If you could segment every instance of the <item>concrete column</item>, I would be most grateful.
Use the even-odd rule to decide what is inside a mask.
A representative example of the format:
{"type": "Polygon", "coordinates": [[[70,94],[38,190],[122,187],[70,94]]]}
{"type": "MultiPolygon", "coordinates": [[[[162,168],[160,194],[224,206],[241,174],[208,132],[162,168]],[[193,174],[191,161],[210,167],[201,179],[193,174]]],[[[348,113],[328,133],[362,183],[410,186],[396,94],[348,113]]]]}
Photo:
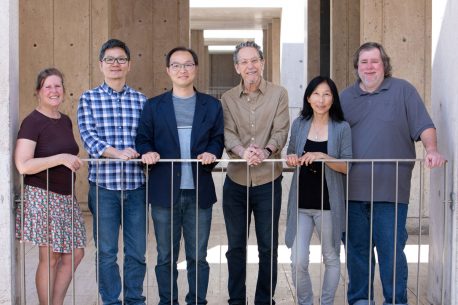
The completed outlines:
{"type": "Polygon", "coordinates": [[[206,92],[208,89],[208,63],[207,59],[208,53],[208,47],[206,47],[204,43],[204,39],[203,30],[191,30],[191,48],[197,53],[199,60],[199,64],[197,78],[195,85],[199,91],[206,92]]]}
{"type": "Polygon", "coordinates": [[[335,82],[339,90],[342,90],[355,81],[354,70],[352,62],[352,55],[356,51],[360,44],[360,39],[359,35],[360,31],[360,5],[359,0],[354,1],[346,0],[342,0],[340,1],[331,1],[331,56],[330,73],[331,77],[335,82]]]}
{"type": "Polygon", "coordinates": [[[267,55],[268,56],[264,55],[265,65],[265,70],[266,80],[271,81],[272,81],[272,23],[269,23],[267,27],[266,34],[267,32],[267,37],[265,37],[266,43],[266,47],[267,55]]]}
{"type": "Polygon", "coordinates": [[[0,53],[0,93],[0,127],[0,174],[0,244],[2,245],[0,253],[0,304],[13,304],[17,303],[16,294],[16,276],[14,218],[14,186],[15,168],[12,160],[14,144],[18,128],[19,80],[19,0],[4,1],[0,8],[0,39],[3,43],[0,53]]]}
{"type": "Polygon", "coordinates": [[[456,29],[458,28],[458,8],[456,1],[435,0],[432,9],[432,90],[431,98],[432,102],[432,115],[437,129],[439,150],[444,154],[449,161],[447,167],[448,173],[446,182],[447,190],[443,189],[444,175],[442,170],[432,170],[431,175],[430,203],[435,207],[430,209],[430,245],[428,287],[428,303],[434,304],[457,304],[458,298],[458,258],[457,253],[458,233],[457,224],[458,218],[456,206],[458,190],[458,165],[456,161],[458,157],[458,98],[457,86],[458,82],[458,61],[456,55],[458,44],[456,29]],[[445,278],[445,300],[441,303],[442,297],[441,285],[445,278]],[[442,265],[443,259],[445,263],[444,269],[442,265]],[[445,230],[448,235],[443,235],[445,230]]]}
{"type": "Polygon", "coordinates": [[[281,20],[278,18],[272,18],[272,30],[271,34],[272,38],[271,42],[270,57],[272,61],[271,65],[272,73],[272,82],[276,84],[281,84],[280,63],[281,58],[280,53],[280,46],[281,20]]]}
{"type": "MultiPolygon", "coordinates": [[[[267,63],[267,61],[266,61],[269,56],[268,37],[268,29],[263,29],[263,53],[266,65],[267,63]]],[[[264,79],[268,80],[268,70],[266,66],[263,72],[263,73],[263,75],[264,79]]]]}
{"type": "Polygon", "coordinates": [[[307,72],[306,79],[308,83],[311,79],[320,74],[320,1],[308,0],[307,11],[307,72]]]}
{"type": "Polygon", "coordinates": [[[208,92],[210,85],[210,55],[209,51],[208,46],[205,46],[204,49],[204,54],[202,59],[205,61],[203,61],[204,67],[204,81],[205,87],[204,87],[208,92]]]}

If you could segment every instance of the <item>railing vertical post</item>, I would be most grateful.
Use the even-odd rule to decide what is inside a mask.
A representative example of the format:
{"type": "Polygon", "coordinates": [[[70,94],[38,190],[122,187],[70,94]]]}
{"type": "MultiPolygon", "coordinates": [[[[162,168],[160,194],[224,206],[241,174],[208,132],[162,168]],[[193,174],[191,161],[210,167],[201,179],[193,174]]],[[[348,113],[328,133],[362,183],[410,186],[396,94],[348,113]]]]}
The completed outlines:
{"type": "Polygon", "coordinates": [[[99,305],[100,301],[99,295],[100,285],[100,272],[99,251],[99,165],[100,161],[98,159],[96,162],[96,213],[95,211],[96,217],[96,270],[96,278],[97,282],[96,289],[97,287],[96,294],[97,298],[96,299],[96,304],[99,305]]]}
{"type": "Polygon", "coordinates": [[[51,293],[51,276],[50,263],[51,257],[50,249],[49,222],[49,215],[50,211],[49,206],[49,169],[47,169],[46,172],[46,202],[47,218],[46,222],[47,242],[47,264],[48,268],[47,289],[47,297],[48,305],[51,305],[52,300],[50,299],[52,298],[51,293]]]}
{"type": "Polygon", "coordinates": [[[246,249],[245,258],[245,304],[249,303],[248,302],[248,296],[246,286],[247,281],[248,257],[248,246],[249,226],[249,180],[249,166],[247,161],[246,166],[246,175],[247,173],[246,180],[247,183],[246,188],[246,234],[245,239],[246,237],[245,244],[246,249]]]}
{"type": "Polygon", "coordinates": [[[199,241],[199,233],[198,235],[199,229],[199,216],[198,218],[199,212],[199,163],[197,160],[196,165],[196,187],[195,185],[196,193],[196,200],[195,204],[196,214],[196,224],[195,231],[196,231],[195,235],[196,239],[195,246],[196,257],[195,264],[196,271],[195,280],[195,304],[198,304],[198,292],[199,294],[198,285],[198,276],[199,268],[198,270],[199,258],[199,253],[198,249],[199,241]]]}
{"type": "Polygon", "coordinates": [[[344,245],[345,245],[344,249],[345,253],[344,274],[343,281],[344,279],[344,304],[348,304],[347,289],[347,280],[348,274],[347,270],[348,252],[347,246],[348,244],[348,221],[349,199],[349,169],[350,171],[349,165],[350,165],[348,161],[346,161],[347,168],[346,169],[345,191],[345,208],[346,206],[345,213],[346,213],[345,220],[345,238],[344,245]]]}
{"type": "Polygon", "coordinates": [[[173,279],[174,275],[174,257],[175,253],[174,252],[173,242],[174,224],[173,226],[174,220],[174,191],[173,193],[174,187],[174,163],[172,160],[171,165],[171,198],[170,207],[171,211],[170,240],[171,253],[170,274],[170,304],[173,305],[173,301],[174,283],[173,279]]]}
{"type": "Polygon", "coordinates": [[[395,210],[394,231],[394,238],[393,269],[393,285],[392,300],[392,304],[394,305],[396,304],[395,300],[396,292],[396,275],[397,253],[397,236],[398,228],[397,230],[398,220],[398,187],[399,163],[400,162],[396,161],[396,176],[395,181],[396,185],[395,190],[395,210]]]}
{"type": "Polygon", "coordinates": [[[149,296],[149,278],[148,265],[149,257],[148,253],[149,243],[149,190],[148,192],[149,186],[149,164],[146,164],[145,177],[145,226],[146,230],[145,234],[146,254],[145,252],[146,273],[145,272],[146,280],[146,298],[145,303],[148,304],[149,296]]]}
{"type": "Polygon", "coordinates": [[[71,270],[72,292],[72,304],[75,305],[75,263],[74,248],[75,250],[74,241],[74,206],[75,202],[74,183],[74,174],[72,171],[71,182],[71,194],[72,198],[71,205],[71,212],[72,210],[71,217],[71,252],[71,264],[72,272],[71,270]]]}
{"type": "Polygon", "coordinates": [[[374,199],[374,161],[371,161],[371,193],[370,198],[371,196],[370,203],[370,221],[369,242],[369,258],[368,263],[369,267],[368,288],[368,299],[370,302],[372,295],[371,296],[372,281],[372,274],[373,270],[372,270],[373,248],[373,221],[374,199]]]}
{"type": "Polygon", "coordinates": [[[422,218],[423,196],[423,182],[424,176],[423,178],[424,172],[423,165],[425,165],[421,162],[419,162],[419,185],[420,183],[419,192],[419,217],[418,226],[419,230],[418,237],[418,242],[417,263],[417,267],[416,290],[416,305],[419,305],[420,301],[420,291],[419,284],[420,272],[421,254],[421,250],[422,242],[421,244],[422,236],[422,218]]]}
{"type": "Polygon", "coordinates": [[[20,220],[21,218],[20,225],[21,234],[20,237],[20,254],[21,260],[20,264],[21,276],[21,304],[24,305],[26,304],[26,291],[25,272],[26,274],[25,267],[25,252],[24,229],[24,175],[20,175],[21,201],[21,213],[20,220]]]}
{"type": "Polygon", "coordinates": [[[443,182],[444,186],[443,199],[444,215],[443,224],[443,233],[444,231],[443,240],[443,249],[444,247],[442,254],[442,276],[441,299],[441,305],[444,305],[445,299],[445,284],[446,280],[445,273],[446,275],[445,268],[445,258],[447,254],[448,227],[447,223],[448,215],[448,211],[449,207],[447,197],[448,192],[447,177],[447,171],[445,165],[444,167],[444,178],[443,182]]]}

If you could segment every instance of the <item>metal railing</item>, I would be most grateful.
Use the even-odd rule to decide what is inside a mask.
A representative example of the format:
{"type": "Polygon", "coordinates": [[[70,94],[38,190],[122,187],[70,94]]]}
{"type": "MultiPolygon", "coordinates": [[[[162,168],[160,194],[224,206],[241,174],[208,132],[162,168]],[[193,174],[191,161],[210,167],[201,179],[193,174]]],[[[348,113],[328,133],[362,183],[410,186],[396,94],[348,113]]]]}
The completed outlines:
{"type": "MultiPolygon", "coordinates": [[[[415,289],[409,289],[409,304],[425,304],[423,299],[426,292],[420,289],[422,278],[427,275],[421,273],[421,264],[425,264],[423,250],[427,245],[423,244],[422,228],[424,219],[423,212],[423,194],[424,190],[423,160],[419,159],[399,160],[395,159],[359,160],[332,160],[332,162],[346,162],[348,175],[349,164],[362,163],[369,163],[371,167],[371,186],[370,215],[371,223],[369,235],[371,244],[373,244],[373,219],[374,165],[382,163],[394,163],[396,168],[396,186],[398,186],[398,172],[399,164],[406,163],[415,163],[419,171],[418,190],[418,233],[416,245],[416,258],[412,261],[416,262],[415,281],[413,286],[410,281],[409,287],[415,286],[415,289]]],[[[74,271],[75,261],[74,253],[72,251],[72,281],[64,304],[101,304],[97,280],[99,276],[98,238],[92,249],[90,244],[86,251],[90,249],[96,252],[92,255],[87,253],[78,270],[74,271]],[[93,270],[94,257],[96,264],[96,274],[91,283],[87,283],[84,278],[80,280],[76,275],[80,269],[93,270]],[[91,286],[92,292],[83,289],[91,286]],[[76,290],[79,286],[83,286],[81,291],[76,290]]],[[[222,266],[225,262],[223,256],[225,236],[224,231],[217,236],[210,235],[211,244],[217,244],[211,250],[210,266],[212,270],[218,270],[217,280],[210,280],[210,293],[206,295],[210,304],[220,304],[225,303],[228,296],[227,291],[223,286],[227,279],[227,273],[222,270],[222,266]],[[216,269],[214,264],[219,265],[216,269]],[[213,255],[217,256],[216,260],[213,255]]],[[[145,255],[146,269],[146,274],[143,286],[147,304],[156,304],[158,299],[157,285],[151,275],[153,269],[156,264],[153,260],[156,254],[154,249],[156,245],[155,241],[150,232],[151,220],[149,216],[151,212],[150,207],[146,203],[145,208],[146,220],[146,251],[145,255]]],[[[20,273],[20,304],[35,304],[37,300],[32,277],[28,276],[34,269],[26,268],[27,260],[34,261],[36,247],[30,246],[26,249],[26,244],[21,238],[19,259],[20,273]]],[[[220,219],[223,182],[226,174],[225,165],[233,162],[244,163],[244,160],[217,160],[221,164],[212,171],[217,191],[218,201],[213,212],[218,221],[213,221],[211,232],[222,229],[220,219]]],[[[245,280],[247,284],[246,302],[253,304],[254,287],[250,287],[252,266],[253,242],[250,238],[250,215],[247,204],[246,220],[246,266],[247,270],[245,280]]],[[[289,299],[288,304],[297,304],[298,291],[293,286],[293,277],[298,274],[292,275],[288,267],[284,268],[288,270],[283,275],[288,285],[277,285],[276,294],[289,299]]],[[[338,288],[343,291],[343,298],[337,298],[334,304],[347,304],[347,287],[348,283],[347,262],[353,258],[348,257],[347,249],[342,246],[344,250],[341,256],[341,263],[344,267],[341,272],[342,279],[338,288]]],[[[322,294],[323,268],[323,262],[322,247],[314,245],[313,250],[319,252],[319,282],[314,278],[313,283],[314,290],[319,292],[318,297],[322,294]]],[[[447,200],[443,199],[444,206],[443,241],[444,246],[448,238],[448,210],[445,206],[447,200]]],[[[176,163],[188,162],[200,166],[199,161],[194,159],[163,159],[158,162],[171,163],[172,172],[176,163]]],[[[287,265],[292,262],[284,257],[284,252],[289,253],[282,244],[283,236],[279,234],[280,259],[278,264],[287,265]]],[[[21,226],[23,230],[24,212],[24,182],[21,176],[21,202],[17,211],[21,216],[21,226]]],[[[373,299],[380,304],[382,299],[380,295],[381,287],[376,287],[373,294],[369,284],[368,299],[373,299]]],[[[140,162],[140,160],[123,161],[104,159],[85,159],[84,162],[93,162],[97,164],[101,162],[140,162]]],[[[348,179],[345,186],[347,197],[345,201],[346,220],[345,227],[348,233],[348,194],[349,184],[348,179]]],[[[122,267],[124,256],[123,251],[124,243],[121,232],[118,263],[122,267]]],[[[48,268],[48,304],[52,304],[51,295],[51,272],[48,268]]],[[[375,272],[370,264],[373,259],[371,247],[369,261],[369,276],[368,281],[370,282],[375,272]]],[[[394,234],[394,254],[397,252],[396,246],[397,228],[397,208],[396,208],[394,234]]],[[[441,305],[445,304],[445,272],[443,272],[441,305]]],[[[445,164],[443,169],[444,177],[443,184],[444,190],[443,195],[447,194],[447,172],[445,164]]],[[[178,286],[180,301],[185,294],[188,286],[186,284],[178,286]]],[[[288,186],[292,178],[290,172],[284,172],[285,178],[282,184],[288,186]]],[[[272,181],[274,164],[278,162],[286,162],[282,159],[269,159],[264,161],[272,163],[272,181]]],[[[271,205],[272,209],[271,226],[274,220],[273,208],[274,200],[274,192],[272,188],[271,205]]],[[[197,304],[198,267],[198,258],[196,264],[196,302],[197,304]]],[[[393,285],[395,287],[397,270],[393,267],[393,285]]],[[[196,204],[196,232],[198,231],[198,205],[196,204]]],[[[149,169],[146,165],[146,190],[148,190],[148,177],[149,169]]],[[[171,234],[171,257],[174,258],[173,247],[173,234],[171,234]]],[[[273,265],[273,248],[271,243],[271,276],[273,265]]],[[[196,259],[199,256],[197,250],[198,237],[196,233],[196,259]]],[[[196,178],[195,185],[197,190],[199,187],[199,177],[196,178]]],[[[48,267],[50,263],[50,250],[48,242],[48,267]]],[[[444,268],[445,260],[445,250],[442,259],[442,268],[444,268]]],[[[320,160],[322,169],[324,169],[326,160],[320,160]]],[[[283,191],[282,199],[287,198],[288,192],[283,191]]],[[[121,231],[124,227],[123,216],[121,216],[121,231]]],[[[173,208],[171,204],[172,222],[171,231],[173,227],[173,208]]],[[[249,197],[250,188],[247,186],[247,202],[249,197]]],[[[345,244],[349,244],[347,234],[344,239],[345,244]]],[[[121,301],[125,292],[122,284],[121,301]]],[[[251,168],[246,165],[247,177],[251,168]]],[[[316,269],[315,261],[311,260],[312,267],[316,269]]],[[[271,278],[270,286],[273,291],[273,279],[271,278]]],[[[120,275],[123,280],[124,275],[121,267],[120,275]]],[[[273,243],[273,231],[270,231],[271,239],[273,243]]],[[[396,266],[396,255],[394,255],[394,262],[393,266],[396,266]]],[[[121,210],[123,210],[123,199],[121,199],[121,210]]],[[[173,282],[171,277],[171,289],[173,292],[173,282]]],[[[398,195],[398,187],[396,187],[396,199],[398,195]]],[[[74,198],[75,192],[72,188],[72,197],[74,198]]],[[[150,201],[146,192],[146,202],[150,201]]],[[[94,225],[99,226],[97,218],[94,225]]],[[[72,242],[74,240],[72,223],[72,242]]],[[[323,170],[322,183],[325,181],[323,170]]],[[[74,185],[74,176],[72,178],[71,184],[74,185]]],[[[198,192],[195,202],[199,201],[198,192]]],[[[173,269],[169,272],[173,278],[173,269]]],[[[172,189],[173,189],[173,171],[172,173],[172,189]]],[[[376,278],[375,283],[381,285],[376,278]]],[[[315,235],[314,243],[318,242],[315,235]]],[[[173,258],[170,266],[173,268],[173,258]]],[[[280,218],[285,217],[282,212],[280,218]]],[[[296,237],[300,234],[296,230],[296,237]]],[[[157,191],[169,191],[173,190],[159,190],[157,191]]],[[[321,235],[318,240],[323,240],[321,235]]],[[[49,193],[49,185],[46,192],[49,193]]],[[[296,214],[296,220],[300,217],[296,214]]],[[[284,223],[282,218],[280,224],[284,223]]],[[[185,265],[181,263],[178,267],[185,265]]],[[[300,189],[296,189],[297,194],[300,189]]],[[[286,204],[282,204],[284,209],[286,204]]],[[[48,210],[46,215],[50,215],[48,210]]],[[[72,212],[72,222],[74,217],[72,212]]],[[[281,227],[280,232],[284,232],[281,227]]],[[[399,203],[395,202],[396,207],[399,203]]]]}

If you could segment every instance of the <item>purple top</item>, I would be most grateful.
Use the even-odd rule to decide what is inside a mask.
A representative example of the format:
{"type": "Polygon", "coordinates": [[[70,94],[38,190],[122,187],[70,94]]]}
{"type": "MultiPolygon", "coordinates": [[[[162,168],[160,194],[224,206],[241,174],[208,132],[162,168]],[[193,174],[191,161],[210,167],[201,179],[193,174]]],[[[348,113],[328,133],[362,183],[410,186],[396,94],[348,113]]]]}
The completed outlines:
{"type": "MultiPolygon", "coordinates": [[[[77,155],[79,150],[78,146],[73,135],[72,122],[68,116],[61,114],[61,118],[57,119],[53,119],[46,116],[34,109],[22,122],[17,138],[28,139],[36,142],[34,154],[34,158],[48,157],[54,155],[65,153],[77,155]]],[[[60,165],[49,169],[49,191],[69,196],[72,192],[72,173],[70,169],[62,165],[60,165]]],[[[26,185],[35,186],[43,189],[47,189],[47,170],[31,175],[26,175],[24,180],[26,185]]]]}

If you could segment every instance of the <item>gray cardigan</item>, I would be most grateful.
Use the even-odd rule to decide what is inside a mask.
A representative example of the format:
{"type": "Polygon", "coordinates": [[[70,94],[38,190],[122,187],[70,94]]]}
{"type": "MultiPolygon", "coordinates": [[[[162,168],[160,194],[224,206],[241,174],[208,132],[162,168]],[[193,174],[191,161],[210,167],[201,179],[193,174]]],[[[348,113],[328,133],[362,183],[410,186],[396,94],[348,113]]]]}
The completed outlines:
{"type": "MultiPolygon", "coordinates": [[[[331,169],[325,165],[325,174],[329,195],[332,219],[334,245],[338,253],[340,253],[340,244],[342,232],[345,232],[345,206],[344,183],[344,175],[331,169]]],[[[327,148],[329,156],[339,159],[350,159],[352,156],[352,146],[350,125],[346,122],[337,122],[330,119],[328,125],[328,141],[327,148]]],[[[294,172],[289,194],[285,240],[287,246],[291,248],[295,239],[297,228],[297,183],[299,166],[294,172]]],[[[308,135],[311,124],[311,119],[306,120],[301,116],[294,120],[291,129],[291,134],[287,154],[293,154],[302,155],[304,146],[308,135]]]]}

